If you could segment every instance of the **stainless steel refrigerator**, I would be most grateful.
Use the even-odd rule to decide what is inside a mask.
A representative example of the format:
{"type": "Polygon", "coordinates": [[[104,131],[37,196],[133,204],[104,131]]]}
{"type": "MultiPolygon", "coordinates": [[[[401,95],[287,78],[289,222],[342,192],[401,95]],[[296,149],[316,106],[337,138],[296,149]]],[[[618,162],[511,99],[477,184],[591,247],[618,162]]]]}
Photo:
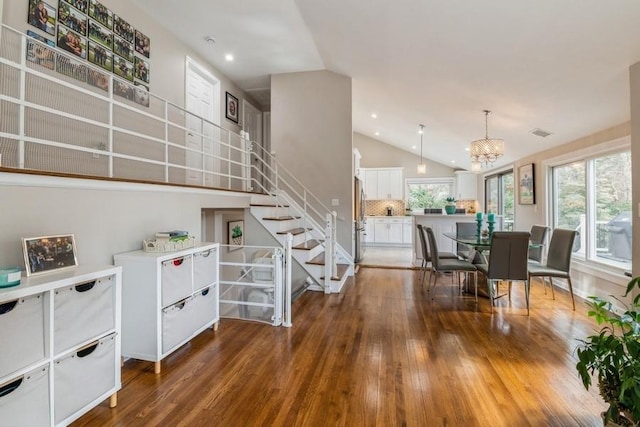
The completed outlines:
{"type": "Polygon", "coordinates": [[[362,180],[355,177],[354,182],[354,215],[355,237],[354,262],[360,262],[364,253],[364,247],[363,245],[365,232],[364,191],[362,180]]]}

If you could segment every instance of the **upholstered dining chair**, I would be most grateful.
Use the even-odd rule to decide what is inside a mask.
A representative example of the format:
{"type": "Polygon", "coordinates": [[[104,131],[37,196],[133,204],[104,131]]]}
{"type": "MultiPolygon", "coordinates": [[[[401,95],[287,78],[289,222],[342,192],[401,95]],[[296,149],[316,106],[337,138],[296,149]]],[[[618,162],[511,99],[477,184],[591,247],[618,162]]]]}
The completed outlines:
{"type": "Polygon", "coordinates": [[[575,304],[570,273],[570,268],[574,241],[577,233],[575,230],[563,229],[557,228],[553,230],[547,253],[546,264],[537,264],[529,263],[529,278],[534,277],[541,277],[546,287],[545,278],[549,278],[553,299],[555,299],[553,283],[553,278],[562,278],[567,280],[572,302],[573,310],[575,310],[575,304]]]}
{"type": "MultiPolygon", "coordinates": [[[[456,222],[456,234],[459,236],[475,236],[477,229],[476,223],[470,222],[456,222]]],[[[462,243],[457,243],[457,250],[456,254],[461,258],[465,260],[472,261],[474,260],[469,260],[470,251],[470,247],[462,243]]]]}
{"type": "Polygon", "coordinates": [[[488,264],[483,264],[477,265],[478,270],[484,274],[487,280],[488,289],[491,305],[492,313],[495,300],[500,297],[496,295],[498,281],[509,281],[509,296],[512,281],[520,281],[525,283],[525,295],[527,311],[527,315],[529,315],[529,307],[530,285],[528,273],[528,257],[530,234],[529,232],[494,232],[492,236],[488,264]]]}
{"type": "MultiPolygon", "coordinates": [[[[530,232],[531,234],[530,242],[537,244],[544,245],[549,229],[548,227],[540,225],[533,225],[530,232]]],[[[529,261],[540,263],[542,261],[543,245],[538,247],[529,249],[529,261]]]]}
{"type": "MultiPolygon", "coordinates": [[[[422,255],[421,274],[420,279],[421,287],[423,285],[427,270],[431,261],[430,253],[428,249],[427,238],[425,234],[424,228],[421,224],[417,224],[418,236],[420,240],[422,255]]],[[[449,259],[458,259],[457,255],[449,252],[443,252],[439,254],[440,258],[449,259]]]]}
{"type": "Polygon", "coordinates": [[[467,280],[468,278],[468,273],[474,273],[475,300],[477,304],[477,270],[475,265],[467,261],[456,258],[442,258],[439,253],[435,236],[433,231],[430,227],[426,227],[426,233],[428,238],[430,251],[431,251],[431,273],[429,278],[428,291],[432,293],[432,299],[434,299],[437,280],[440,273],[450,272],[453,273],[463,272],[467,273],[467,280]],[[433,291],[431,291],[431,277],[434,276],[433,285],[433,291]]]}

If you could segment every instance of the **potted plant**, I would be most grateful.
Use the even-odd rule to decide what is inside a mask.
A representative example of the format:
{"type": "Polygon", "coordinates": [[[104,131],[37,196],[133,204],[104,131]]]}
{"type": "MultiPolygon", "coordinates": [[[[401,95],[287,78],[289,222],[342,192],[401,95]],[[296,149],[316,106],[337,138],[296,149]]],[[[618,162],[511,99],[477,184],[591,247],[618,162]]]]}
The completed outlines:
{"type": "MultiPolygon", "coordinates": [[[[586,390],[590,387],[593,375],[597,380],[600,394],[609,407],[602,415],[606,425],[636,426],[640,424],[640,293],[634,297],[630,306],[615,297],[612,297],[623,306],[626,311],[620,316],[611,313],[613,302],[594,296],[589,297],[589,316],[595,319],[598,325],[604,325],[599,332],[580,341],[577,352],[579,361],[576,366],[586,390]]],[[[628,283],[625,296],[630,295],[635,288],[640,289],[640,276],[634,278],[628,283]]]]}
{"type": "Polygon", "coordinates": [[[446,198],[445,210],[447,214],[454,214],[456,209],[456,201],[454,197],[450,196],[446,198]]]}

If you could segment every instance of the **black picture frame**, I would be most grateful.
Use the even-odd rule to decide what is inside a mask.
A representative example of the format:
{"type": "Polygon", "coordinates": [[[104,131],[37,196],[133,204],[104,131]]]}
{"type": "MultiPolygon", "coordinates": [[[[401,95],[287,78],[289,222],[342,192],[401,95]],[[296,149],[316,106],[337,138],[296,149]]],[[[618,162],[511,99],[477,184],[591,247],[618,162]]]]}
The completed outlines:
{"type": "Polygon", "coordinates": [[[28,5],[28,13],[27,22],[31,25],[51,35],[55,35],[56,25],[56,8],[43,1],[35,0],[29,0],[28,5]],[[40,5],[42,5],[42,13],[40,10],[40,5]]]}
{"type": "Polygon", "coordinates": [[[239,107],[238,98],[237,98],[228,92],[226,92],[226,106],[225,110],[226,114],[225,115],[227,119],[235,123],[239,123],[239,107]]]}
{"type": "Polygon", "coordinates": [[[95,20],[110,30],[113,28],[113,14],[111,10],[103,5],[97,0],[90,0],[88,10],[88,15],[95,20]]]}
{"type": "Polygon", "coordinates": [[[518,167],[518,203],[521,205],[535,205],[535,179],[534,164],[532,163],[518,167]]]}
{"type": "Polygon", "coordinates": [[[87,36],[87,19],[86,15],[65,2],[60,2],[58,9],[58,22],[68,28],[84,36],[87,36]]]}
{"type": "Polygon", "coordinates": [[[79,34],[61,25],[57,25],[57,46],[83,59],[87,59],[87,39],[79,34]]]}
{"type": "Polygon", "coordinates": [[[141,32],[136,29],[135,32],[135,50],[140,54],[146,57],[146,58],[150,58],[150,38],[145,35],[141,32]]]}

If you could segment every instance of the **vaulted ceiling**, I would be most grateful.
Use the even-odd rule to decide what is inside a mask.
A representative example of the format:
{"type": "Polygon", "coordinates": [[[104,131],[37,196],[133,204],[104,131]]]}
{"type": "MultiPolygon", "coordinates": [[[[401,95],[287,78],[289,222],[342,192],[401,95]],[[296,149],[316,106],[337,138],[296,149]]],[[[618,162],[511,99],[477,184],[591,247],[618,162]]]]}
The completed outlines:
{"type": "Polygon", "coordinates": [[[505,139],[506,153],[494,166],[504,165],[535,152],[562,144],[630,120],[628,67],[640,59],[640,0],[540,0],[533,2],[502,0],[397,0],[192,0],[184,3],[173,0],[133,0],[138,5],[258,100],[268,105],[271,74],[327,69],[353,78],[353,130],[414,153],[419,153],[418,124],[425,124],[424,150],[428,158],[451,166],[470,169],[469,142],[485,136],[485,109],[493,111],[489,118],[489,136],[505,139]],[[530,132],[539,128],[553,133],[545,139],[530,132]],[[232,62],[224,60],[227,53],[235,55],[232,62]],[[216,43],[207,43],[206,37],[213,37],[216,43]]]}

